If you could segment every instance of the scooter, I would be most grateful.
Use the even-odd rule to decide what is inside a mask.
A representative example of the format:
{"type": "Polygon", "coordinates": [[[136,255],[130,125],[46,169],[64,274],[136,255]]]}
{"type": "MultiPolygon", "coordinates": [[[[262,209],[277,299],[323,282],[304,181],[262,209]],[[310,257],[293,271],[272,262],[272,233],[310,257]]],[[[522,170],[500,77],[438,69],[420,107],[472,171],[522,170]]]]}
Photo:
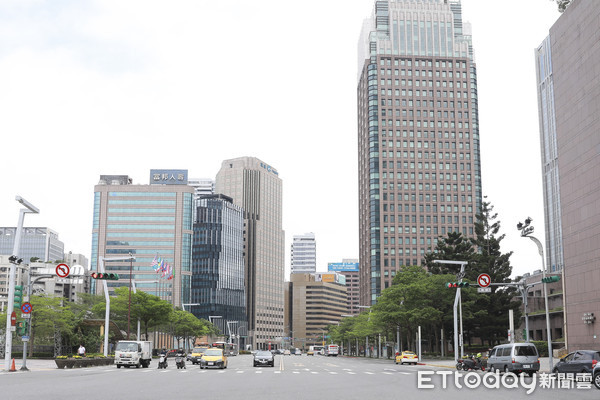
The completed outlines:
{"type": "Polygon", "coordinates": [[[158,369],[166,369],[168,366],[167,359],[166,355],[161,354],[159,358],[158,367],[158,369]]]}
{"type": "MultiPolygon", "coordinates": [[[[478,358],[471,356],[470,357],[463,360],[459,360],[459,362],[462,361],[462,368],[464,371],[473,370],[480,370],[485,371],[485,368],[484,361],[477,357],[478,358]]],[[[458,363],[457,365],[457,370],[458,368],[458,363]]]]}
{"type": "Polygon", "coordinates": [[[177,368],[180,369],[186,369],[185,361],[185,357],[182,355],[177,354],[176,359],[175,358],[177,368]]]}

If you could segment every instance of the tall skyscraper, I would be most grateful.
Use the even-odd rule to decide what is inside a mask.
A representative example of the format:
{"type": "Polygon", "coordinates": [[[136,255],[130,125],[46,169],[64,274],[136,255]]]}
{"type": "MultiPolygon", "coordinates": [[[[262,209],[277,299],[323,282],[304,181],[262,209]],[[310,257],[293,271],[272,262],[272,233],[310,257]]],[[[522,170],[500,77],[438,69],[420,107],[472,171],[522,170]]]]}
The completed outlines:
{"type": "Polygon", "coordinates": [[[215,191],[232,198],[234,203],[244,209],[244,250],[247,316],[248,316],[248,342],[255,348],[267,349],[270,343],[281,340],[283,335],[284,293],[284,232],[282,228],[282,182],[276,169],[254,157],[242,157],[223,161],[216,178],[215,191]]]}
{"type": "Polygon", "coordinates": [[[600,301],[597,288],[600,284],[600,271],[598,267],[600,228],[600,150],[600,85],[599,81],[600,49],[600,31],[597,24],[600,19],[600,2],[593,0],[574,0],[551,28],[549,35],[536,50],[536,61],[543,179],[546,238],[546,267],[551,272],[563,272],[566,328],[552,326],[552,339],[565,337],[569,349],[594,348],[598,347],[596,337],[600,337],[600,326],[594,323],[600,312],[600,301]]]}
{"type": "Polygon", "coordinates": [[[246,302],[244,276],[243,236],[244,224],[242,208],[234,204],[231,198],[223,195],[205,195],[198,198],[197,218],[194,224],[194,236],[192,254],[192,304],[189,309],[196,317],[208,320],[210,316],[219,316],[212,321],[225,335],[237,335],[239,330],[247,326],[246,317],[246,302]]]}
{"type": "Polygon", "coordinates": [[[462,21],[460,0],[376,0],[372,16],[364,22],[359,48],[358,116],[359,180],[359,241],[361,305],[374,304],[381,291],[390,285],[397,270],[404,265],[420,265],[425,254],[434,249],[439,235],[444,237],[450,232],[459,232],[468,237],[474,235],[473,223],[482,200],[480,167],[476,70],[472,55],[470,26],[462,21]]]}
{"type": "Polygon", "coordinates": [[[291,247],[291,273],[316,273],[316,242],[314,233],[307,233],[302,235],[294,235],[291,247]]]}
{"type": "MultiPolygon", "coordinates": [[[[175,306],[181,307],[185,303],[190,303],[192,269],[191,268],[193,196],[194,188],[187,185],[187,170],[151,170],[149,185],[132,185],[132,179],[124,175],[113,176],[101,175],[99,184],[94,187],[94,206],[91,261],[91,271],[98,271],[98,257],[127,257],[130,252],[135,258],[133,264],[126,260],[105,262],[105,271],[118,274],[121,281],[107,281],[111,290],[119,286],[128,285],[130,274],[136,281],[136,288],[170,301],[175,306]],[[171,279],[168,270],[156,272],[157,266],[151,266],[156,257],[161,259],[166,270],[170,265],[171,279]]],[[[101,293],[101,285],[96,285],[96,293],[101,293]]]]}

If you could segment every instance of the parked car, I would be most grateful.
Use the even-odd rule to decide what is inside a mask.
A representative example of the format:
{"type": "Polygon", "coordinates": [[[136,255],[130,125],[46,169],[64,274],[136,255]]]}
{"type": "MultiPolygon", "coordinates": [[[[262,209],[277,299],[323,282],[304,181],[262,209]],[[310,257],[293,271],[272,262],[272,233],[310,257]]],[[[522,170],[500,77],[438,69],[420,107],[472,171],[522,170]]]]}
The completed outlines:
{"type": "Polygon", "coordinates": [[[487,361],[487,366],[490,371],[498,371],[520,373],[526,373],[531,376],[540,369],[539,357],[537,349],[533,343],[512,343],[497,346],[493,348],[487,361]]]}
{"type": "Polygon", "coordinates": [[[595,365],[592,373],[593,381],[594,384],[597,389],[600,389],[600,363],[596,363],[595,365]]]}
{"type": "Polygon", "coordinates": [[[404,351],[396,355],[395,359],[395,363],[398,364],[402,364],[407,363],[417,365],[418,360],[418,356],[413,352],[409,351],[404,351]]]}
{"type": "Polygon", "coordinates": [[[577,351],[570,353],[559,360],[555,365],[553,369],[553,373],[589,373],[591,374],[600,359],[600,352],[596,350],[577,350],[577,351]]]}
{"type": "Polygon", "coordinates": [[[200,360],[200,369],[215,367],[213,368],[219,368],[223,369],[227,368],[227,356],[224,354],[223,349],[217,348],[208,348],[203,354],[200,360]]]}
{"type": "Polygon", "coordinates": [[[253,365],[254,367],[261,366],[269,366],[274,367],[274,361],[275,357],[271,351],[264,351],[260,350],[262,351],[258,351],[254,354],[253,361],[253,365]]]}
{"type": "Polygon", "coordinates": [[[291,355],[291,351],[288,349],[284,350],[283,356],[284,355],[291,355]]]}

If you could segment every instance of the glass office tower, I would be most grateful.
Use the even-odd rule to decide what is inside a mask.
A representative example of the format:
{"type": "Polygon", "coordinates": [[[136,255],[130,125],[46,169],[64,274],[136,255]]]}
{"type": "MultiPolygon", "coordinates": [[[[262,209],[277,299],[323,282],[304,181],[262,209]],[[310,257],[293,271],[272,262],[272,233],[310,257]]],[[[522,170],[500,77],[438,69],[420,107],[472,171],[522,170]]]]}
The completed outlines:
{"type": "MultiPolygon", "coordinates": [[[[244,251],[243,234],[244,228],[243,211],[240,206],[235,205],[230,197],[220,195],[203,195],[198,197],[197,218],[194,224],[194,235],[192,255],[192,305],[189,310],[197,317],[209,320],[209,316],[218,316],[212,321],[225,335],[237,335],[244,332],[243,328],[247,327],[246,316],[246,304],[244,274],[244,251]]],[[[243,341],[239,348],[243,349],[243,341]]]]}
{"type": "MultiPolygon", "coordinates": [[[[148,185],[133,185],[131,179],[124,175],[113,176],[101,175],[99,184],[94,187],[94,205],[91,266],[92,271],[98,271],[98,258],[127,257],[130,253],[136,258],[131,264],[128,260],[108,261],[104,264],[106,272],[117,273],[120,279],[116,281],[107,281],[110,291],[119,286],[129,286],[129,277],[135,280],[136,288],[170,301],[175,306],[179,307],[190,302],[191,288],[191,257],[193,229],[193,202],[194,188],[187,185],[187,170],[184,179],[160,180],[148,185]],[[168,271],[157,272],[153,262],[156,257],[163,261],[163,266],[171,266],[172,276],[170,280],[168,271]]],[[[102,293],[102,285],[95,285],[96,280],[91,280],[96,293],[102,293]]],[[[171,175],[171,170],[164,170],[164,176],[171,175]]]]}
{"type": "Polygon", "coordinates": [[[477,101],[476,70],[472,54],[470,26],[462,23],[461,4],[458,0],[391,0],[376,1],[372,16],[365,21],[359,44],[358,115],[359,181],[359,238],[361,305],[373,305],[381,291],[390,285],[396,271],[404,265],[420,265],[425,254],[435,248],[438,237],[457,231],[468,237],[474,235],[474,221],[482,202],[477,101]]]}
{"type": "Polygon", "coordinates": [[[231,197],[236,205],[240,206],[244,211],[244,252],[247,314],[248,322],[248,343],[255,349],[277,348],[283,337],[284,298],[284,232],[282,228],[282,181],[277,170],[263,161],[253,157],[241,157],[223,161],[216,178],[215,191],[231,197]]]}

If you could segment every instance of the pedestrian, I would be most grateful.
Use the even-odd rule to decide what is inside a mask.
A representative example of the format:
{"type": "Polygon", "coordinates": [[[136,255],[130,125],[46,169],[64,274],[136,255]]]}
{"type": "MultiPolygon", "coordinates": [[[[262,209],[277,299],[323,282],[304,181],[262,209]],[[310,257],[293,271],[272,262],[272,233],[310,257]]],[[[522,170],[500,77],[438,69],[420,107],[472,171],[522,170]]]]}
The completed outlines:
{"type": "Polygon", "coordinates": [[[82,357],[85,357],[86,350],[84,346],[81,343],[80,346],[78,350],[78,355],[82,357]]]}

